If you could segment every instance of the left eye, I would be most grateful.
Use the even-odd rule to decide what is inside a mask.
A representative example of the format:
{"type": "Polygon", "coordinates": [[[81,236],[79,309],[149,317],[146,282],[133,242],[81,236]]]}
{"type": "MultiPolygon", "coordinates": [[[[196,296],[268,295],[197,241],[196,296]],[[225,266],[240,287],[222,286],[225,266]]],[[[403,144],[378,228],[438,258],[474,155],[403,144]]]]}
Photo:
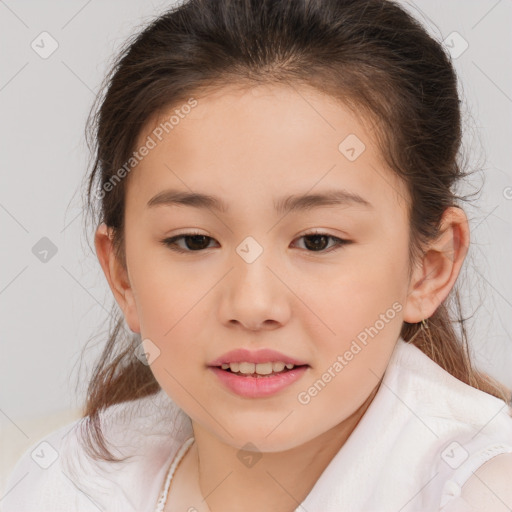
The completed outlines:
{"type": "MultiPolygon", "coordinates": [[[[208,248],[209,242],[215,240],[211,237],[200,234],[186,233],[162,240],[163,244],[172,250],[178,252],[198,252],[208,248]],[[177,243],[179,241],[185,241],[185,248],[177,243]]],[[[315,232],[301,236],[296,240],[305,239],[305,247],[308,252],[330,252],[339,248],[344,245],[351,243],[350,240],[343,239],[324,233],[315,232]],[[335,243],[327,250],[326,249],[329,239],[335,243]]]]}
{"type": "Polygon", "coordinates": [[[342,246],[350,243],[350,240],[343,239],[336,237],[323,233],[316,233],[306,234],[298,238],[297,240],[304,239],[306,247],[313,249],[308,252],[331,252],[332,250],[336,250],[342,246]],[[329,240],[334,241],[334,245],[328,250],[325,250],[329,240]]]}

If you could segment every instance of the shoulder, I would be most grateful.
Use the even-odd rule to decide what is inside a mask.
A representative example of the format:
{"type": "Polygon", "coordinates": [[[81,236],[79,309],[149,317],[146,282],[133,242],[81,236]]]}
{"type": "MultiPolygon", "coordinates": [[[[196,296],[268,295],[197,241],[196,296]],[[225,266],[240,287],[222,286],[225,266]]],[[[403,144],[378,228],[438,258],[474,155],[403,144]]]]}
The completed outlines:
{"type": "Polygon", "coordinates": [[[93,504],[88,501],[85,496],[81,496],[73,484],[66,476],[61,464],[64,441],[80,420],[76,420],[59,428],[32,445],[26,450],[17,462],[8,477],[1,502],[2,512],[18,512],[43,510],[48,511],[55,511],[76,510],[82,512],[97,511],[93,504]]]}
{"type": "Polygon", "coordinates": [[[392,384],[395,391],[405,403],[416,404],[414,413],[434,435],[434,440],[418,431],[415,441],[424,472],[421,482],[426,477],[433,480],[423,493],[433,509],[447,512],[512,511],[512,410],[509,404],[498,398],[473,387],[457,379],[441,367],[414,345],[402,344],[398,348],[394,363],[392,384]]]}
{"type": "Polygon", "coordinates": [[[512,489],[510,485],[512,478],[512,445],[495,444],[472,455],[456,470],[446,482],[444,486],[439,509],[442,512],[486,512],[490,510],[494,512],[508,511],[512,510],[512,489]]]}
{"type": "Polygon", "coordinates": [[[97,512],[101,510],[121,510],[131,512],[143,510],[149,501],[157,501],[159,490],[171,458],[183,441],[190,436],[191,428],[190,419],[162,392],[155,395],[113,405],[100,412],[101,431],[111,453],[121,461],[115,462],[93,457],[86,449],[89,426],[88,417],[81,418],[53,432],[25,452],[9,476],[3,499],[0,503],[3,512],[70,512],[97,512]]]}
{"type": "Polygon", "coordinates": [[[472,506],[475,512],[486,512],[490,510],[494,512],[508,511],[512,510],[512,453],[504,453],[494,457],[483,464],[476,470],[463,486],[461,490],[461,497],[472,506]]]}
{"type": "Polygon", "coordinates": [[[429,426],[435,430],[437,434],[443,434],[443,429],[448,433],[452,431],[456,424],[470,426],[476,430],[483,429],[488,433],[512,436],[512,407],[501,399],[469,385],[458,379],[436,363],[417,347],[413,344],[404,342],[400,339],[392,359],[393,365],[392,371],[396,387],[400,392],[400,396],[416,402],[421,408],[421,416],[428,419],[429,426]]]}

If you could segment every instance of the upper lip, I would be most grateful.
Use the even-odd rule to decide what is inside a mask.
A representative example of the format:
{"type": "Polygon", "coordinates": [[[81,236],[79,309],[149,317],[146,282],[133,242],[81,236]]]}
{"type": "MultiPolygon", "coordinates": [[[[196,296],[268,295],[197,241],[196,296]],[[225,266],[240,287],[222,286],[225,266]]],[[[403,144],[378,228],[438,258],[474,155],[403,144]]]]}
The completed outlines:
{"type": "Polygon", "coordinates": [[[209,363],[208,366],[220,366],[226,363],[234,363],[247,362],[251,363],[282,362],[286,364],[293,364],[296,366],[306,365],[306,363],[271,349],[261,349],[254,351],[243,349],[238,349],[227,352],[209,363]]]}

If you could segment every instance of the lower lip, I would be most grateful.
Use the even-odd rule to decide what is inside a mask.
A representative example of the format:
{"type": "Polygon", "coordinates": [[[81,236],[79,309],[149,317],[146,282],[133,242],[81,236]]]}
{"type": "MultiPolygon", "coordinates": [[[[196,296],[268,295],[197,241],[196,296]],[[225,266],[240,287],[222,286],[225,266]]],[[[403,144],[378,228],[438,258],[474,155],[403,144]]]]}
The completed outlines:
{"type": "Polygon", "coordinates": [[[285,372],[271,376],[254,377],[252,376],[241,376],[222,369],[218,367],[209,367],[218,377],[225,386],[233,392],[241,396],[251,398],[257,398],[270,396],[277,393],[300,379],[308,368],[308,366],[301,366],[285,372]]]}

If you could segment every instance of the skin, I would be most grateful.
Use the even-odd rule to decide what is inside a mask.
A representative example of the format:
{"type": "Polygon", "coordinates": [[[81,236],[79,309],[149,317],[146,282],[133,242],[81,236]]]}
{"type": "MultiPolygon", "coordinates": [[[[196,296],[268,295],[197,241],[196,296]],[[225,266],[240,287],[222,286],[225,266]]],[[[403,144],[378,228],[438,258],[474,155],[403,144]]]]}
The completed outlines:
{"type": "MultiPolygon", "coordinates": [[[[131,330],[150,340],[161,351],[150,367],[163,389],[192,419],[195,441],[175,473],[166,510],[186,510],[193,505],[198,511],[292,511],[303,501],[329,462],[343,445],[374,398],[404,321],[414,323],[431,316],[448,294],[457,279],[470,240],[467,218],[459,207],[445,210],[440,237],[429,245],[409,275],[407,194],[404,185],[385,164],[367,123],[359,119],[340,103],[314,89],[259,85],[251,88],[229,88],[197,98],[199,104],[143,159],[127,178],[125,239],[127,269],[113,255],[110,230],[100,224],[95,239],[97,255],[110,286],[131,330]],[[206,366],[208,362],[230,350],[242,347],[250,349],[271,348],[305,362],[310,366],[300,381],[268,398],[241,398],[225,388],[206,366]],[[336,187],[357,193],[371,203],[371,209],[357,204],[325,206],[278,216],[272,202],[282,196],[323,191],[336,187]],[[306,405],[296,397],[318,380],[364,329],[373,324],[397,302],[401,308],[333,380],[306,405]],[[146,207],[150,198],[168,188],[218,195],[230,206],[227,213],[181,205],[146,207]],[[184,238],[176,243],[189,253],[176,253],[161,240],[193,230],[212,238],[203,251],[191,251],[184,238]],[[353,242],[336,248],[333,239],[326,239],[323,251],[313,251],[302,237],[314,229],[353,242]],[[367,146],[355,161],[349,161],[337,148],[349,134],[355,134],[367,146]],[[254,238],[264,251],[253,263],[247,263],[235,250],[248,235],[254,238]],[[263,456],[253,467],[245,467],[236,455],[250,441],[263,456]]],[[[140,132],[138,148],[162,119],[152,118],[140,132]]]]}

